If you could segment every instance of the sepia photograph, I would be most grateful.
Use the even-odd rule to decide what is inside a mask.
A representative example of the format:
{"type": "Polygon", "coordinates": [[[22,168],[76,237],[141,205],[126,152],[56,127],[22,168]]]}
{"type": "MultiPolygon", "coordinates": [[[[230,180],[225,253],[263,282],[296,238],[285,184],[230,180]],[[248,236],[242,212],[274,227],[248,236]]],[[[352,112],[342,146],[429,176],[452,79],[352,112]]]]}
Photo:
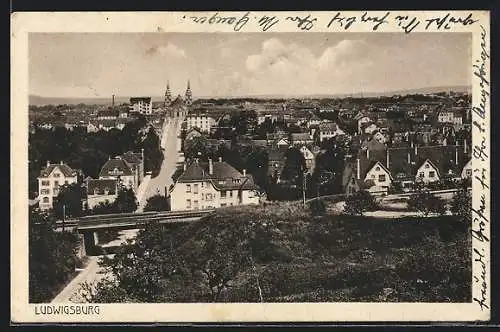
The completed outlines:
{"type": "Polygon", "coordinates": [[[27,158],[16,167],[26,167],[27,220],[14,220],[26,229],[27,298],[35,316],[64,315],[101,315],[105,304],[172,304],[361,303],[468,304],[489,311],[487,294],[477,264],[489,262],[489,253],[474,248],[473,241],[488,242],[484,195],[480,208],[473,208],[477,188],[489,188],[484,168],[480,173],[475,159],[485,162],[487,151],[476,134],[478,128],[489,130],[488,122],[475,120],[479,109],[475,103],[478,83],[477,33],[440,31],[434,32],[309,31],[224,32],[174,31],[159,29],[155,32],[28,32],[27,37],[27,104],[26,119],[27,158]],[[484,289],[475,293],[475,283],[484,289]]]}

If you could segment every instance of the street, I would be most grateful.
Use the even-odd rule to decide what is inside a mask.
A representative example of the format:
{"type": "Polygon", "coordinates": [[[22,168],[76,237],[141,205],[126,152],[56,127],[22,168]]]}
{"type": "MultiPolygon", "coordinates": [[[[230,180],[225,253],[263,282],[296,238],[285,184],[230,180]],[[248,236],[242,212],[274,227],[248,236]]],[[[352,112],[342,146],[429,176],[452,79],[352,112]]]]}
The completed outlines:
{"type": "Polygon", "coordinates": [[[164,159],[158,176],[151,178],[139,204],[140,204],[138,211],[142,211],[148,198],[158,194],[165,195],[165,192],[173,182],[171,177],[175,171],[176,167],[179,146],[178,141],[178,137],[180,134],[181,125],[183,120],[182,118],[169,118],[161,141],[162,148],[164,148],[164,159]]]}

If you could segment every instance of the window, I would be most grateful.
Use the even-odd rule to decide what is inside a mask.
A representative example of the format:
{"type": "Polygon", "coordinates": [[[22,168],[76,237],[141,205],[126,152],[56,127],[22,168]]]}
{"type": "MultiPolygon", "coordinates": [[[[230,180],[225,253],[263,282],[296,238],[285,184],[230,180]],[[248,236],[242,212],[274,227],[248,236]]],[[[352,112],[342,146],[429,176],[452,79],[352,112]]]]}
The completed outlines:
{"type": "Polygon", "coordinates": [[[50,189],[41,189],[41,191],[40,191],[42,195],[49,195],[50,193],[50,189]]]}
{"type": "Polygon", "coordinates": [[[198,203],[198,202],[199,201],[195,200],[194,199],[193,204],[194,209],[198,209],[199,208],[198,203]]]}
{"type": "Polygon", "coordinates": [[[224,203],[221,203],[220,206],[222,207],[224,207],[228,204],[224,203]]]}
{"type": "Polygon", "coordinates": [[[194,186],[193,190],[194,194],[198,194],[198,184],[194,184],[194,186]]]}
{"type": "Polygon", "coordinates": [[[386,180],[386,175],[384,174],[380,174],[378,180],[380,182],[385,182],[386,180]]]}
{"type": "Polygon", "coordinates": [[[59,186],[59,182],[58,181],[54,181],[54,185],[55,187],[59,186]]]}
{"type": "Polygon", "coordinates": [[[227,192],[225,191],[221,191],[221,198],[226,198],[227,196],[227,192]]]}
{"type": "Polygon", "coordinates": [[[424,172],[419,172],[419,177],[422,178],[424,177],[424,172]]]}
{"type": "Polygon", "coordinates": [[[190,193],[191,191],[191,186],[192,185],[188,184],[186,186],[186,193],[190,193]]]}
{"type": "Polygon", "coordinates": [[[233,191],[229,191],[229,197],[233,197],[233,191]]]}
{"type": "Polygon", "coordinates": [[[429,176],[430,178],[434,178],[435,176],[435,172],[433,171],[429,171],[429,176]]]}
{"type": "Polygon", "coordinates": [[[54,177],[57,178],[59,178],[61,174],[59,173],[54,173],[54,177]]]}
{"type": "Polygon", "coordinates": [[[380,167],[378,165],[375,170],[378,171],[380,171],[380,167]]]}
{"type": "Polygon", "coordinates": [[[66,180],[64,182],[66,186],[68,183],[68,181],[66,180]]]}
{"type": "Polygon", "coordinates": [[[186,201],[186,208],[190,209],[191,207],[191,201],[192,200],[188,199],[186,201]]]}
{"type": "Polygon", "coordinates": [[[466,176],[469,177],[472,175],[472,170],[471,169],[467,169],[466,172],[466,176]]]}
{"type": "Polygon", "coordinates": [[[205,199],[208,201],[211,201],[212,199],[212,194],[209,193],[205,195],[205,199]]]}
{"type": "Polygon", "coordinates": [[[49,186],[50,185],[50,181],[44,180],[42,182],[41,180],[41,185],[44,186],[49,186]]]}
{"type": "Polygon", "coordinates": [[[430,167],[429,164],[426,164],[425,167],[427,169],[430,167]]]}
{"type": "Polygon", "coordinates": [[[43,203],[49,203],[49,198],[48,197],[44,197],[43,199],[43,203]]]}

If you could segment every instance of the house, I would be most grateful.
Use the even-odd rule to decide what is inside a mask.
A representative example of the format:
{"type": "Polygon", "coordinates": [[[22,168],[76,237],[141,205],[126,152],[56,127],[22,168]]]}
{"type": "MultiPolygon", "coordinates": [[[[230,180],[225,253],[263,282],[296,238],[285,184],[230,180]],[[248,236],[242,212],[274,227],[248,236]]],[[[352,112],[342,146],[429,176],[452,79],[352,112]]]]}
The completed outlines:
{"type": "Polygon", "coordinates": [[[302,145],[299,149],[302,154],[303,155],[305,160],[306,166],[309,172],[312,173],[314,169],[315,165],[315,156],[316,156],[306,145],[302,145]]]}
{"type": "Polygon", "coordinates": [[[372,122],[370,118],[367,116],[362,116],[357,119],[358,130],[359,131],[357,132],[361,134],[363,131],[362,127],[363,128],[365,124],[370,123],[372,122]]]}
{"type": "Polygon", "coordinates": [[[456,125],[461,125],[464,121],[464,113],[461,109],[455,108],[448,110],[443,110],[439,112],[438,111],[438,115],[437,119],[439,123],[450,123],[456,125]]]}
{"type": "Polygon", "coordinates": [[[99,125],[97,122],[98,121],[89,121],[87,125],[87,133],[96,132],[98,132],[100,130],[99,125]]]}
{"type": "Polygon", "coordinates": [[[119,185],[119,181],[116,179],[87,179],[85,185],[86,183],[87,201],[87,209],[91,209],[98,205],[107,201],[109,203],[113,203],[116,199],[118,195],[119,185]]]}
{"type": "Polygon", "coordinates": [[[130,151],[128,151],[120,156],[127,163],[129,167],[135,175],[135,182],[137,186],[141,184],[143,180],[144,176],[144,149],[141,149],[141,153],[137,153],[130,151]]]}
{"type": "Polygon", "coordinates": [[[345,134],[345,132],[339,128],[337,124],[333,122],[324,122],[319,124],[318,128],[318,132],[319,142],[330,139],[330,138],[345,134]]]}
{"type": "Polygon", "coordinates": [[[426,159],[418,168],[416,172],[416,177],[415,181],[418,182],[422,182],[426,184],[431,182],[435,182],[440,180],[440,174],[439,169],[430,159],[426,159]]]}
{"type": "Polygon", "coordinates": [[[290,146],[289,142],[287,138],[279,138],[281,139],[277,139],[273,144],[273,146],[277,147],[279,149],[285,149],[289,147],[290,146]]]}
{"type": "Polygon", "coordinates": [[[62,161],[58,164],[51,164],[50,161],[47,161],[46,167],[41,170],[38,180],[39,195],[38,197],[40,210],[48,210],[53,208],[53,198],[57,196],[62,185],[76,183],[78,182],[78,172],[70,167],[62,161]]]}
{"type": "Polygon", "coordinates": [[[377,129],[378,131],[378,127],[375,123],[367,122],[368,123],[363,123],[361,126],[362,132],[366,134],[372,135],[377,129]]]}
{"type": "Polygon", "coordinates": [[[382,144],[388,143],[387,142],[388,140],[388,136],[382,133],[380,132],[382,131],[376,131],[373,135],[373,139],[378,142],[382,144]]]}
{"type": "Polygon", "coordinates": [[[472,159],[469,159],[469,160],[465,165],[462,170],[461,174],[461,178],[464,179],[473,177],[472,176],[472,159]]]}
{"type": "Polygon", "coordinates": [[[292,133],[290,136],[291,144],[295,146],[296,145],[310,144],[313,143],[313,139],[310,135],[309,133],[292,133]]]}
{"type": "Polygon", "coordinates": [[[311,126],[319,125],[322,121],[321,117],[320,119],[316,114],[311,114],[311,115],[308,120],[306,125],[308,129],[312,127],[311,126]]]}
{"type": "Polygon", "coordinates": [[[145,114],[149,115],[152,114],[152,102],[151,97],[134,97],[130,98],[130,103],[133,111],[141,114],[145,114]]]}
{"type": "Polygon", "coordinates": [[[271,123],[277,122],[278,118],[279,117],[275,114],[259,114],[257,117],[257,125],[259,125],[267,121],[271,123]]]}
{"type": "Polygon", "coordinates": [[[213,118],[205,114],[197,113],[199,114],[189,114],[186,118],[186,128],[188,131],[193,128],[197,128],[198,129],[202,132],[210,132],[212,127],[216,125],[216,120],[213,118]]]}
{"type": "Polygon", "coordinates": [[[286,150],[285,150],[272,149],[268,150],[268,176],[274,177],[277,181],[278,183],[281,175],[281,173],[285,164],[285,154],[286,150]]]}
{"type": "Polygon", "coordinates": [[[128,163],[123,159],[119,155],[116,158],[110,159],[103,165],[99,174],[99,179],[113,179],[118,180],[120,185],[130,189],[136,190],[138,185],[138,180],[136,177],[136,173],[130,168],[128,163]]]}
{"type": "Polygon", "coordinates": [[[220,158],[218,162],[213,162],[210,158],[208,162],[202,162],[196,159],[188,166],[185,164],[183,173],[177,180],[169,192],[172,211],[207,209],[238,205],[259,204],[260,199],[259,194],[259,189],[253,181],[253,177],[244,170],[241,173],[220,158]]]}
{"type": "Polygon", "coordinates": [[[119,116],[120,112],[118,110],[108,109],[109,110],[104,110],[98,111],[97,118],[97,120],[116,120],[119,116]]]}

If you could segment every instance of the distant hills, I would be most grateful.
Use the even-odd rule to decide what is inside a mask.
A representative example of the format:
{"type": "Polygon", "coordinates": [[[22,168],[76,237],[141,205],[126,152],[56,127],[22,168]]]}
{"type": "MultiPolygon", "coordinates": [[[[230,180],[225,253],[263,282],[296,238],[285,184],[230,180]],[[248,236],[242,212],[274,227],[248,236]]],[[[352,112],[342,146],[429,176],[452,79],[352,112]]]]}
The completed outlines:
{"type": "MultiPolygon", "coordinates": [[[[351,94],[327,94],[307,95],[297,96],[275,95],[256,95],[234,96],[197,96],[197,98],[209,99],[212,98],[224,98],[228,99],[233,98],[248,98],[271,99],[302,98],[326,98],[365,97],[377,97],[397,95],[420,94],[429,94],[452,91],[462,93],[471,93],[472,89],[471,85],[459,85],[457,86],[427,87],[415,89],[380,92],[363,92],[351,94]]],[[[73,105],[82,103],[83,104],[111,105],[112,101],[112,97],[104,98],[77,98],[46,97],[34,95],[29,95],[29,104],[38,106],[51,104],[54,105],[64,104],[73,105]]],[[[115,96],[115,104],[129,103],[130,97],[115,96]]],[[[159,102],[163,101],[163,96],[152,96],[153,102],[159,102]]]]}

